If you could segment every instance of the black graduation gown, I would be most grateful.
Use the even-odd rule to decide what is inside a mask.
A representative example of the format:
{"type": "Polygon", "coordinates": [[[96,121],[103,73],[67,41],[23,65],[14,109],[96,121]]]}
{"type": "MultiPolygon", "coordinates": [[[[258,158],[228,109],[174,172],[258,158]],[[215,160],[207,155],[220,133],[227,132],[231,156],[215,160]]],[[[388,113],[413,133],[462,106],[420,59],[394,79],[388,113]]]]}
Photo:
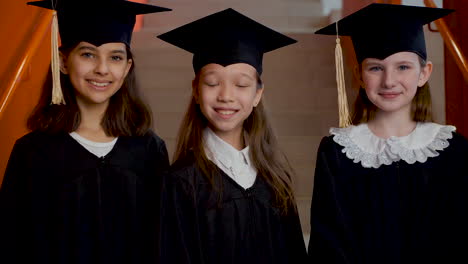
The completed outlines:
{"type": "Polygon", "coordinates": [[[311,212],[311,230],[309,247],[310,263],[319,264],[347,263],[358,264],[377,263],[381,264],[420,263],[468,263],[468,141],[455,132],[449,142],[450,146],[440,152],[439,156],[430,158],[424,163],[409,164],[403,161],[381,166],[377,169],[365,168],[346,157],[342,151],[343,147],[333,141],[332,136],[324,138],[319,147],[311,212]]]}
{"type": "Polygon", "coordinates": [[[161,173],[169,167],[166,148],[164,142],[152,132],[143,137],[119,137],[114,147],[109,154],[100,159],[88,151],[66,133],[53,135],[37,132],[32,132],[17,141],[11,154],[0,193],[0,264],[17,263],[77,264],[106,263],[152,263],[156,255],[154,247],[158,217],[159,193],[161,185],[161,173]]]}
{"type": "Polygon", "coordinates": [[[165,179],[162,207],[162,217],[161,264],[171,263],[184,264],[207,264],[290,263],[306,263],[307,255],[298,215],[292,208],[288,214],[281,215],[279,210],[271,205],[271,191],[264,180],[257,176],[254,185],[245,190],[220,169],[217,178],[221,184],[222,195],[219,203],[219,192],[214,192],[207,179],[196,166],[193,161],[179,161],[172,167],[171,172],[165,179]]]}

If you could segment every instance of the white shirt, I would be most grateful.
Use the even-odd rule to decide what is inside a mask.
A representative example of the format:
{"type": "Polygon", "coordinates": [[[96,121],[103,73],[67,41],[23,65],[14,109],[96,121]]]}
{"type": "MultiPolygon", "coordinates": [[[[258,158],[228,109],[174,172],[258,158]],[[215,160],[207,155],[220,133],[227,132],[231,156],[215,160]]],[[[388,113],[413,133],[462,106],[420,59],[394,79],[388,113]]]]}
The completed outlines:
{"type": "Polygon", "coordinates": [[[250,156],[249,146],[239,151],[216,135],[210,128],[206,128],[203,132],[204,148],[208,159],[214,163],[238,184],[245,189],[251,187],[254,183],[256,178],[257,172],[256,168],[252,164],[250,156]]]}
{"type": "Polygon", "coordinates": [[[108,154],[113,148],[118,139],[117,137],[113,140],[109,142],[95,142],[87,139],[81,136],[77,133],[73,132],[69,135],[73,138],[86,149],[90,152],[98,157],[102,157],[108,154]]]}

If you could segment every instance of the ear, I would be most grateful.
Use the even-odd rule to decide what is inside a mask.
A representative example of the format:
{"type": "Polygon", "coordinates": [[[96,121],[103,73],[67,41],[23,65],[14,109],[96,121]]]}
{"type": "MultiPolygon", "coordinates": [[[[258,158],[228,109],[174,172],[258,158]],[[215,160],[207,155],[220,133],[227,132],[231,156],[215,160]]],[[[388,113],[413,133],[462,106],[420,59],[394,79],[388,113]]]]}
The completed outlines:
{"type": "Polygon", "coordinates": [[[261,101],[264,89],[264,87],[258,89],[256,89],[256,92],[253,104],[253,107],[256,107],[260,102],[261,101]]]}
{"type": "Polygon", "coordinates": [[[133,63],[133,60],[132,59],[128,59],[125,71],[125,73],[124,77],[126,77],[128,75],[129,71],[130,70],[133,63]]]}
{"type": "Polygon", "coordinates": [[[426,64],[426,66],[421,69],[421,74],[420,72],[418,83],[418,87],[422,87],[429,79],[431,75],[433,68],[433,64],[431,61],[427,61],[426,64]]]}
{"type": "Polygon", "coordinates": [[[68,71],[66,63],[67,59],[67,58],[60,50],[59,54],[60,60],[60,71],[64,74],[68,74],[68,71]]]}

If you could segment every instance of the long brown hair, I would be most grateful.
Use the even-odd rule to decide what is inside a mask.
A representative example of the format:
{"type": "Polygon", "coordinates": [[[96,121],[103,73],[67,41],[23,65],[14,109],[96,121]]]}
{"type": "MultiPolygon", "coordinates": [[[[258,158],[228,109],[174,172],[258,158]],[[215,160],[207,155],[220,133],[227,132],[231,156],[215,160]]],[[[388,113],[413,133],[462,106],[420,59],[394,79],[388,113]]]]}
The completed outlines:
{"type": "MultiPolygon", "coordinates": [[[[286,157],[279,149],[278,143],[266,112],[264,104],[262,99],[249,116],[243,123],[244,130],[248,135],[248,144],[252,161],[258,172],[257,177],[262,177],[268,184],[273,191],[274,201],[274,205],[284,213],[291,209],[296,210],[294,203],[294,197],[291,185],[291,179],[293,171],[286,157]]],[[[221,193],[221,190],[217,186],[219,174],[215,165],[209,161],[204,150],[203,131],[208,125],[208,121],[197,103],[193,95],[179,130],[177,141],[176,150],[174,154],[174,161],[183,160],[188,157],[194,157],[196,165],[207,178],[211,184],[213,188],[221,193]]],[[[260,76],[257,75],[257,90],[263,87],[260,76]]],[[[199,76],[199,72],[192,83],[198,84],[199,76]]],[[[198,88],[194,86],[194,95],[198,88]]]]}
{"type": "MultiPolygon", "coordinates": [[[[110,98],[109,104],[102,120],[101,124],[106,134],[113,137],[122,136],[140,136],[145,134],[150,130],[152,123],[151,111],[141,98],[139,94],[135,71],[135,64],[134,57],[129,47],[126,45],[127,59],[134,60],[121,88],[110,98]]],[[[68,75],[61,73],[62,90],[66,105],[56,105],[50,104],[52,93],[52,75],[49,69],[49,73],[43,87],[40,99],[27,121],[27,126],[32,132],[36,130],[51,133],[65,132],[69,133],[74,131],[79,127],[81,120],[81,114],[76,101],[75,92],[68,75]]],[[[64,54],[68,55],[74,47],[60,49],[64,54]]]]}
{"type": "MultiPolygon", "coordinates": [[[[418,87],[415,96],[412,101],[411,110],[411,116],[413,121],[420,122],[433,122],[432,109],[432,103],[429,85],[427,81],[422,87],[418,87]]],[[[366,123],[374,119],[376,114],[377,108],[368,98],[365,90],[361,85],[358,95],[354,104],[354,109],[352,121],[355,125],[362,123],[366,123]]],[[[418,56],[421,68],[425,68],[427,63],[425,60],[418,56]]],[[[362,65],[358,65],[361,72],[362,72],[362,65]]]]}

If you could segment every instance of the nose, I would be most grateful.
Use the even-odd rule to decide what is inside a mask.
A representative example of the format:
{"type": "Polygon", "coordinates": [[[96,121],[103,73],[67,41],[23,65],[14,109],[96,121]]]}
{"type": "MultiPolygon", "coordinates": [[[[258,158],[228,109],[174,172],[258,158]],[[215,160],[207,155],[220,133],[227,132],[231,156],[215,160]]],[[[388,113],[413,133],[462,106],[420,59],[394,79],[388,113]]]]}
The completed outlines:
{"type": "Polygon", "coordinates": [[[101,58],[97,60],[95,70],[94,70],[96,74],[101,75],[107,75],[109,73],[109,69],[108,64],[106,60],[102,58],[101,58]]]}
{"type": "Polygon", "coordinates": [[[218,101],[223,102],[232,102],[233,100],[234,94],[234,90],[232,86],[230,85],[225,84],[221,84],[219,90],[217,98],[218,101]]]}
{"type": "Polygon", "coordinates": [[[392,70],[385,70],[384,73],[382,82],[382,86],[385,88],[391,88],[395,86],[397,82],[397,77],[396,73],[392,70]]]}

